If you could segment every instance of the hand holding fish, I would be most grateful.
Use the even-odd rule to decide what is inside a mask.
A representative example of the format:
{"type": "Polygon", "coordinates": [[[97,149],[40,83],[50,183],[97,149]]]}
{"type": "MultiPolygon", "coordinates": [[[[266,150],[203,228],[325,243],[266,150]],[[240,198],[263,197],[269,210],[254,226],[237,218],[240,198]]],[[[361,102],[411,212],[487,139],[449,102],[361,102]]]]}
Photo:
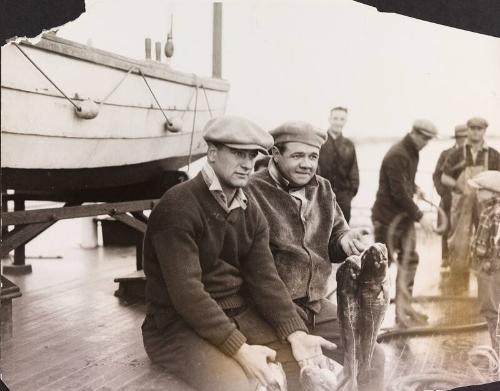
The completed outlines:
{"type": "Polygon", "coordinates": [[[355,255],[359,255],[368,245],[367,235],[370,233],[368,229],[364,228],[353,228],[348,231],[342,236],[340,240],[340,244],[343,250],[347,256],[355,255]]]}
{"type": "Polygon", "coordinates": [[[308,365],[317,366],[321,368],[328,368],[328,364],[325,359],[322,352],[322,348],[329,350],[334,350],[338,347],[333,343],[328,341],[322,337],[310,335],[302,331],[296,331],[288,336],[287,338],[291,345],[293,355],[295,359],[301,367],[308,365]]]}

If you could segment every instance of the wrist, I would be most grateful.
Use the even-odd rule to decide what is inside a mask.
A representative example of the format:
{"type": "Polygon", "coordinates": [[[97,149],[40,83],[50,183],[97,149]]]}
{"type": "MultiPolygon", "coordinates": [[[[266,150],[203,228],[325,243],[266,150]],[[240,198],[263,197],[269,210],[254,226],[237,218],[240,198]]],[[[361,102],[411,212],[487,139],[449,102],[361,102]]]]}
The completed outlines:
{"type": "Polygon", "coordinates": [[[287,336],[287,338],[288,342],[292,344],[293,343],[299,339],[300,339],[307,335],[308,334],[304,331],[300,330],[296,331],[295,331],[287,336]]]}

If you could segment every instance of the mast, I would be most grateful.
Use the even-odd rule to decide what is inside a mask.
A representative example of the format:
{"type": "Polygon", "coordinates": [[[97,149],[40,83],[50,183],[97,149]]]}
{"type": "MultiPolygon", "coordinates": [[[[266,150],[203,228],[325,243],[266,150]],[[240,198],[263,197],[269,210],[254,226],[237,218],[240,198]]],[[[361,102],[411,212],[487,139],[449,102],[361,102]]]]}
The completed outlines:
{"type": "Polygon", "coordinates": [[[212,63],[212,76],[215,78],[222,78],[222,2],[215,2],[213,5],[213,49],[212,56],[213,54],[212,63]]]}

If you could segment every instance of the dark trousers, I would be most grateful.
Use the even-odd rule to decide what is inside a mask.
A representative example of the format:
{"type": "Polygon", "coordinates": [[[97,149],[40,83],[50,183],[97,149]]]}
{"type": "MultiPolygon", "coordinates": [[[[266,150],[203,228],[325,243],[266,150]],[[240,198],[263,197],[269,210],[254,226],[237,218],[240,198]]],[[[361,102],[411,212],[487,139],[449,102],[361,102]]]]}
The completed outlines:
{"type": "MultiPolygon", "coordinates": [[[[179,318],[160,329],[153,315],[147,315],[142,327],[143,339],[145,349],[151,361],[163,367],[168,371],[198,390],[203,391],[247,390],[252,391],[256,389],[256,383],[248,380],[243,370],[236,361],[199,336],[179,318]]],[[[292,354],[289,342],[279,340],[270,325],[252,308],[248,308],[231,319],[248,339],[247,343],[252,344],[266,345],[277,352],[277,359],[282,365],[287,377],[288,391],[295,391],[300,390],[299,379],[300,369],[292,354]]],[[[335,361],[342,363],[344,354],[340,336],[339,324],[336,315],[336,306],[326,300],[322,301],[322,310],[315,317],[314,323],[306,322],[311,334],[321,336],[336,344],[338,348],[334,352],[325,351],[324,353],[335,361]]],[[[359,390],[383,390],[384,360],[384,354],[382,348],[377,345],[374,353],[373,368],[370,372],[370,381],[359,390]]]]}
{"type": "Polygon", "coordinates": [[[351,204],[353,197],[351,192],[349,191],[339,191],[335,192],[337,202],[339,206],[343,213],[345,220],[349,223],[351,216],[351,204]]]}
{"type": "Polygon", "coordinates": [[[419,257],[416,251],[416,233],[413,221],[404,218],[400,223],[394,226],[389,229],[390,225],[385,224],[378,221],[373,221],[375,241],[383,243],[387,245],[389,258],[390,263],[394,262],[397,255],[397,260],[398,268],[396,280],[396,314],[406,305],[410,304],[417,269],[419,261],[419,257]]]}

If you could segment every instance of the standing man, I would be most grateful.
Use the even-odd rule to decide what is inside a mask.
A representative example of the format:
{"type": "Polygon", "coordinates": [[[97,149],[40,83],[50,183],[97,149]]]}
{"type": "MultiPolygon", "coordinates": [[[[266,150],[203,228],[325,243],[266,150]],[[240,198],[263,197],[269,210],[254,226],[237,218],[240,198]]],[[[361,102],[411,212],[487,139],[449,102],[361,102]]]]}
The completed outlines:
{"type": "Polygon", "coordinates": [[[500,171],[486,171],[479,174],[468,181],[470,186],[477,189],[477,197],[481,212],[478,227],[471,245],[471,254],[472,268],[477,272],[479,310],[481,315],[486,318],[493,348],[498,354],[500,338],[497,322],[499,314],[500,298],[500,171]]]}
{"type": "Polygon", "coordinates": [[[238,117],[228,116],[209,121],[203,135],[208,144],[207,164],[196,177],[167,191],[151,213],[144,242],[144,269],[146,276],[146,292],[147,314],[142,328],[145,350],[152,361],[162,366],[198,390],[216,391],[233,390],[255,390],[255,380],[265,386],[276,385],[278,380],[267,362],[276,360],[284,362],[322,364],[321,347],[333,349],[335,345],[319,337],[308,335],[306,325],[297,313],[286,287],[278,276],[270,250],[268,230],[264,216],[255,203],[247,198],[242,188],[246,185],[258,151],[266,152],[272,145],[272,136],[251,122],[238,117]]]}
{"type": "Polygon", "coordinates": [[[486,170],[500,170],[500,153],[487,145],[484,138],[488,124],[484,118],[474,117],[467,121],[467,140],[463,147],[455,150],[450,154],[444,169],[441,182],[452,191],[450,222],[450,228],[448,237],[449,257],[451,262],[450,267],[458,287],[467,288],[469,279],[469,244],[478,221],[477,204],[475,193],[468,183],[469,179],[486,170]]]}
{"type": "Polygon", "coordinates": [[[341,209],[347,222],[350,222],[351,212],[351,201],[358,192],[359,184],[359,173],[355,148],[353,142],[343,136],[342,131],[347,121],[348,111],[345,107],[335,107],[330,111],[328,135],[326,143],[322,146],[319,158],[318,173],[325,178],[329,180],[336,197],[337,202],[341,209]]]}
{"type": "MultiPolygon", "coordinates": [[[[343,352],[340,339],[340,327],[337,317],[336,306],[325,298],[328,278],[332,270],[332,262],[342,262],[347,255],[358,254],[365,248],[363,230],[351,230],[346,222],[329,182],[316,174],[320,149],[326,138],[326,133],[305,122],[288,122],[271,131],[275,144],[268,168],[260,171],[253,175],[249,182],[248,190],[258,203],[265,215],[270,229],[270,246],[278,272],[311,333],[322,336],[338,345],[337,350],[333,351],[330,357],[343,364],[343,352]]],[[[370,390],[375,391],[383,389],[384,356],[382,349],[377,346],[374,354],[373,367],[370,373],[360,374],[360,390],[370,390]]]]}
{"type": "Polygon", "coordinates": [[[432,232],[432,224],[419,208],[413,200],[413,195],[422,191],[415,185],[415,177],[419,160],[419,151],[423,149],[432,138],[436,137],[438,131],[432,122],[423,119],[414,121],[411,131],[402,140],[391,147],[384,157],[379,176],[379,186],[375,203],[372,209],[372,218],[375,240],[387,244],[389,252],[389,262],[394,261],[397,252],[398,268],[396,283],[396,322],[401,326],[406,327],[426,323],[427,317],[423,314],[417,312],[411,305],[411,298],[419,257],[416,251],[416,236],[414,223],[418,221],[426,232],[432,232]]]}
{"type": "MultiPolygon", "coordinates": [[[[451,189],[448,187],[442,184],[441,179],[444,169],[446,163],[450,153],[457,149],[460,149],[464,144],[466,140],[468,131],[466,125],[457,125],[455,128],[454,140],[455,138],[455,145],[452,147],[443,151],[440,155],[433,175],[433,182],[436,189],[441,198],[440,206],[444,211],[448,220],[447,228],[442,234],[442,267],[444,268],[449,266],[448,251],[448,237],[450,217],[451,201],[451,189]]],[[[438,221],[438,225],[442,225],[442,221],[438,221]]],[[[438,219],[439,220],[440,216],[439,214],[438,219]]]]}

